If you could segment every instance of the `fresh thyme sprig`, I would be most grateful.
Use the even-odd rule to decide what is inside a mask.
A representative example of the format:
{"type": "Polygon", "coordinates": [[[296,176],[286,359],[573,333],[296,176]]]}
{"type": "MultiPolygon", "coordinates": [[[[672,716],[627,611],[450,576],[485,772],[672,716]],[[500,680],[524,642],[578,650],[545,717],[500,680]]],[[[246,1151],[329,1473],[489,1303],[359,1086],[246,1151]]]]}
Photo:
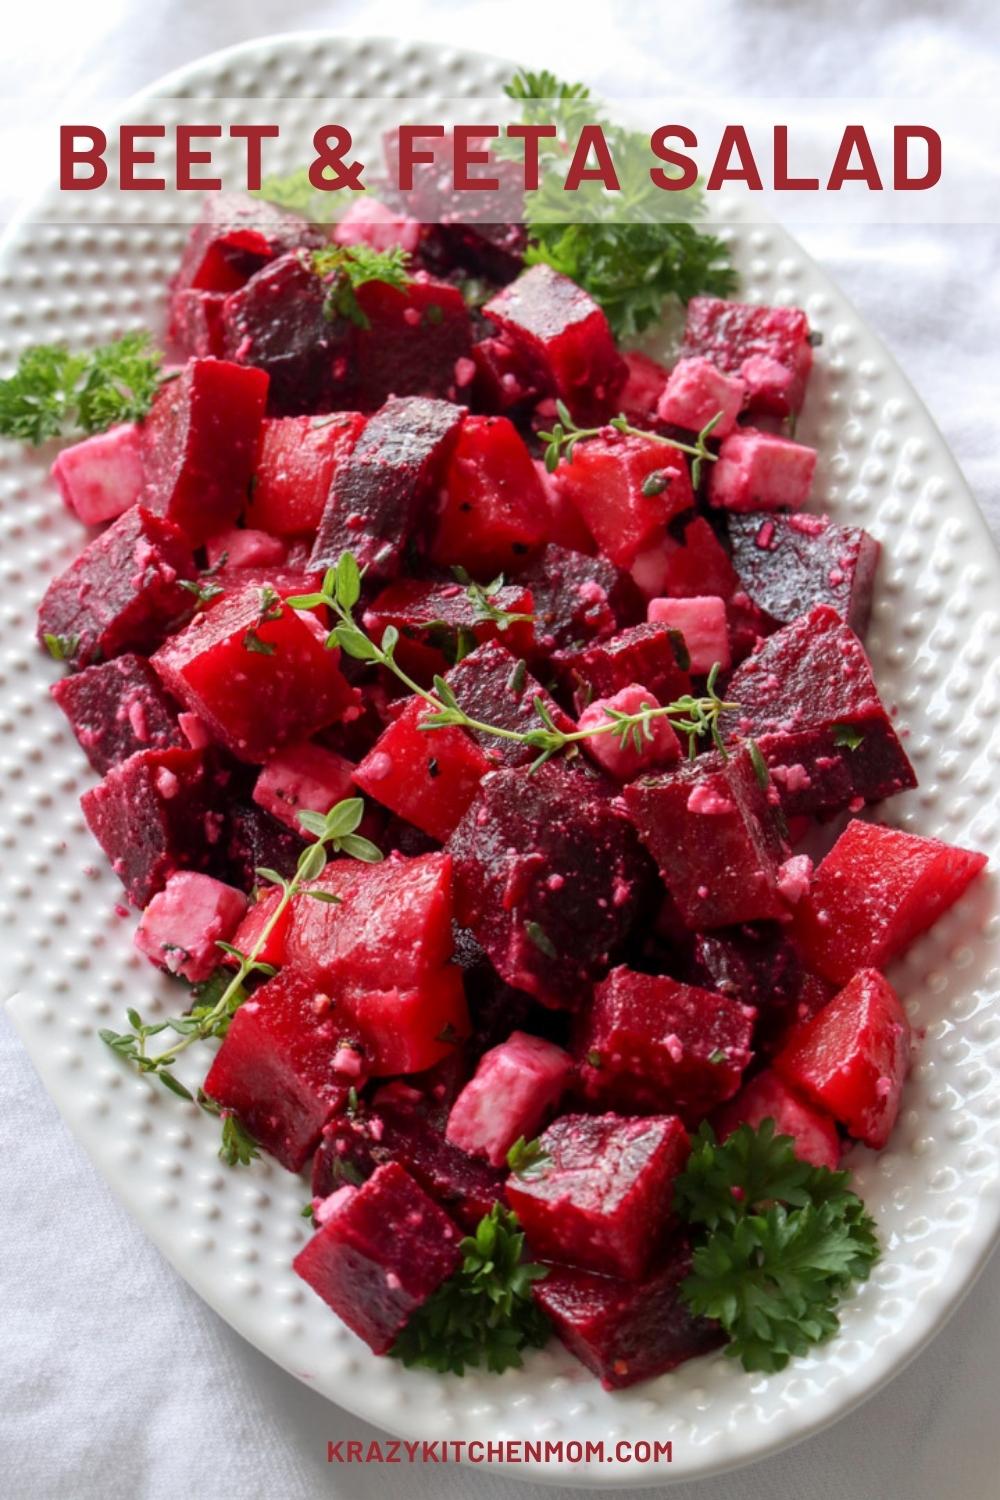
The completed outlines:
{"type": "Polygon", "coordinates": [[[722,713],[740,706],[721,698],[715,688],[721,665],[716,662],[708,676],[705,697],[685,695],[666,705],[645,704],[631,714],[605,709],[606,721],[567,733],[557,727],[543,698],[539,695],[532,700],[541,725],[525,731],[512,730],[474,718],[462,709],[449,682],[436,674],[431,691],[414,680],[394,657],[400,634],[395,626],[387,626],[378,645],[358,623],[353,612],[361,596],[362,572],[353,554],[343,553],[335,565],[326,571],[320,591],[287,599],[289,606],[298,610],[326,606],[338,620],[326,639],[329,648],[339,647],[352,658],[385,668],[433,710],[419,724],[423,731],[455,726],[528,746],[539,751],[531,770],[585,739],[606,733],[614,735],[622,747],[652,739],[652,720],[664,717],[688,737],[688,752],[693,757],[699,740],[708,737],[725,754],[718,724],[722,713]]]}
{"type": "Polygon", "coordinates": [[[534,614],[509,611],[504,610],[496,601],[505,584],[505,576],[502,572],[486,585],[482,585],[472,579],[465,568],[458,566],[451,569],[457,581],[464,587],[477,620],[494,623],[501,632],[506,631],[513,623],[534,621],[534,614]]]}
{"type": "Polygon", "coordinates": [[[550,431],[540,431],[538,436],[546,445],[544,456],[545,467],[550,472],[554,472],[562,459],[571,464],[576,445],[580,440],[598,437],[609,427],[620,433],[658,442],[692,457],[691,475],[694,488],[699,486],[703,462],[715,462],[718,456],[707,447],[707,440],[723,416],[721,411],[716,413],[697,435],[695,443],[691,444],[631,425],[624,414],[619,414],[602,427],[582,428],[578,426],[564,403],[558,399],[555,404],[558,420],[550,431]]]}
{"type": "Polygon", "coordinates": [[[516,1176],[523,1180],[530,1180],[542,1176],[551,1159],[539,1139],[527,1140],[522,1134],[508,1150],[506,1160],[508,1169],[516,1176]]]}
{"type": "MultiPolygon", "coordinates": [[[[217,985],[183,1016],[149,1024],[132,1007],[126,1012],[130,1030],[120,1034],[105,1028],[98,1033],[108,1047],[142,1073],[155,1076],[168,1091],[197,1104],[208,1113],[223,1117],[222,1158],[231,1164],[244,1163],[257,1153],[243,1127],[199,1089],[195,1095],[173,1074],[172,1067],[178,1057],[195,1042],[224,1037],[234,1014],[247,997],[246,982],[255,975],[274,976],[276,969],[260,957],[270,936],[297,893],[315,894],[305,889],[323,873],[331,853],[343,853],[369,863],[382,859],[381,851],[356,832],[365,811],[362,798],[339,801],[327,814],[300,812],[299,821],[314,837],[299,856],[294,875],[288,879],[272,869],[260,868],[256,873],[263,882],[276,886],[282,892],[250,951],[245,953],[225,942],[218,942],[219,948],[236,961],[236,970],[224,985],[217,985]],[[158,1053],[148,1051],[149,1040],[170,1028],[180,1039],[158,1053]]],[[[330,899],[331,893],[319,892],[320,899],[330,899]]]]}

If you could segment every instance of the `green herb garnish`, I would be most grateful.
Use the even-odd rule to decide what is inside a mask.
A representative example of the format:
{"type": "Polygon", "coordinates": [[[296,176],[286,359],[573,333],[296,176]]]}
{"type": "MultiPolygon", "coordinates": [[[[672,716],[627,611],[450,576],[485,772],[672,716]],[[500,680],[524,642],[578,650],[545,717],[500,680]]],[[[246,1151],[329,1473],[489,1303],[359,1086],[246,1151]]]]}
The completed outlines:
{"type": "Polygon", "coordinates": [[[330,321],[341,316],[364,330],[370,327],[370,321],[358,301],[356,291],[361,286],[374,281],[382,282],[404,292],[409,285],[409,253],[398,245],[382,252],[364,244],[339,246],[331,245],[312,252],[312,268],[322,277],[328,288],[323,312],[330,321]]]}
{"type": "Polygon", "coordinates": [[[138,331],[84,354],[73,354],[63,345],[33,346],[22,354],[15,374],[0,382],[0,434],[36,445],[56,436],[99,433],[118,423],[139,420],[146,416],[163,380],[160,352],[151,347],[149,333],[138,331]]]}

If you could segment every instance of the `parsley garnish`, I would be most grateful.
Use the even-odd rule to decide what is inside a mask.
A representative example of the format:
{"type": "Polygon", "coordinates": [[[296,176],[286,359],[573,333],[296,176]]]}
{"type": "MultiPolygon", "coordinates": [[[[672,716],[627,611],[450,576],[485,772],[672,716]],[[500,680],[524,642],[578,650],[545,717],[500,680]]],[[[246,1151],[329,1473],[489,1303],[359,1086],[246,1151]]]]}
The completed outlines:
{"type": "Polygon", "coordinates": [[[852,751],[860,747],[864,740],[864,734],[855,726],[847,724],[835,724],[833,728],[833,741],[836,746],[846,748],[852,751]]]}
{"type": "Polygon", "coordinates": [[[331,245],[312,252],[312,267],[326,282],[328,289],[323,311],[329,321],[341,316],[364,330],[370,327],[370,321],[357,300],[356,289],[369,282],[379,281],[405,292],[410,280],[408,273],[409,253],[398,245],[382,252],[364,244],[341,246],[331,245]]]}
{"type": "Polygon", "coordinates": [[[75,654],[79,644],[79,635],[64,635],[45,633],[42,639],[51,657],[57,661],[71,660],[75,654]]]}
{"type": "Polygon", "coordinates": [[[149,411],[162,381],[160,352],[151,347],[149,334],[139,330],[84,354],[72,354],[62,345],[35,346],[25,351],[13,376],[0,381],[0,434],[37,445],[51,438],[76,431],[89,435],[106,430],[117,423],[142,419],[149,411]]]}
{"type": "Polygon", "coordinates": [[[529,1141],[522,1135],[511,1145],[506,1158],[507,1166],[512,1173],[523,1180],[530,1180],[543,1176],[551,1158],[542,1145],[539,1139],[529,1141]]]}

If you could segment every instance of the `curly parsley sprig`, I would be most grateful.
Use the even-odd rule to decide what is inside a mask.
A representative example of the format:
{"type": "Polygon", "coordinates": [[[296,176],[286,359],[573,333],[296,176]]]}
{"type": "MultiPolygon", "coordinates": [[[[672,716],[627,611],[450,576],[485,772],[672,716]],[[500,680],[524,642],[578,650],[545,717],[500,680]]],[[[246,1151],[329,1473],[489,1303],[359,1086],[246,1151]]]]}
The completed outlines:
{"type": "MultiPolygon", "coordinates": [[[[550,472],[554,472],[562,459],[571,464],[576,445],[579,441],[601,436],[607,427],[626,435],[639,437],[665,445],[692,457],[691,476],[694,487],[699,486],[702,464],[717,461],[718,455],[707,446],[707,441],[724,414],[718,411],[701,430],[692,444],[631,425],[624,414],[619,414],[602,427],[582,428],[577,425],[565,404],[557,400],[555,404],[558,419],[551,430],[538,432],[538,436],[546,445],[544,456],[545,467],[550,472]]],[[[646,483],[653,482],[648,489],[644,486],[644,494],[654,494],[664,487],[664,480],[653,472],[646,483]]]]}
{"type": "Polygon", "coordinates": [[[63,345],[41,345],[25,350],[13,375],[0,382],[0,434],[34,445],[75,432],[92,435],[119,423],[145,418],[163,381],[170,378],[161,372],[162,354],[151,346],[149,333],[136,331],[87,353],[73,354],[63,345]]]}
{"type": "Polygon", "coordinates": [[[359,303],[356,293],[358,288],[376,280],[403,292],[411,284],[408,270],[410,255],[400,245],[382,251],[361,243],[350,245],[328,245],[311,253],[312,268],[323,280],[328,290],[323,308],[324,316],[331,321],[341,316],[364,330],[370,328],[370,320],[359,303]]]}

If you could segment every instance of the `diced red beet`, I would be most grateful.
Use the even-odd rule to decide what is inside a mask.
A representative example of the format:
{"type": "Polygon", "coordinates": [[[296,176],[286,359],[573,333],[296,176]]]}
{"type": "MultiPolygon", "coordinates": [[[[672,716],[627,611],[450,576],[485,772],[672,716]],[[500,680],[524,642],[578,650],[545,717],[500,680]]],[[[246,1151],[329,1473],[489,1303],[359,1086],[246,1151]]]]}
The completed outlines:
{"type": "Polygon", "coordinates": [[[690,1149],[687,1134],[679,1118],[664,1114],[638,1119],[609,1115],[569,1115],[559,1118],[539,1137],[542,1154],[524,1175],[512,1174],[507,1183],[507,1198],[519,1219],[534,1255],[633,1280],[647,1270],[670,1214],[673,1182],[683,1167],[690,1149]]]}
{"type": "Polygon", "coordinates": [[[208,862],[210,817],[207,779],[202,752],[175,748],[142,751],[109,769],[103,781],[83,794],[80,802],[87,822],[134,905],[144,907],[178,869],[203,868],[208,862]]]}
{"type": "Polygon", "coordinates": [[[135,654],[126,654],[58,680],[51,688],[52,696],[66,716],[91,765],[101,774],[140,750],[186,746],[186,740],[179,727],[177,713],[148,662],[135,654]]]}
{"type": "Polygon", "coordinates": [[[194,547],[236,520],[243,508],[253,470],[268,387],[268,376],[261,370],[219,359],[192,359],[175,378],[164,385],[142,427],[142,459],[145,475],[144,505],[174,523],[194,547]]]}
{"type": "Polygon", "coordinates": [[[463,565],[472,575],[488,579],[521,561],[530,552],[549,539],[544,493],[529,452],[513,424],[504,417],[466,416],[442,482],[429,552],[431,560],[439,566],[463,565]]]}
{"type": "Polygon", "coordinates": [[[594,699],[580,715],[579,730],[600,729],[604,730],[581,741],[583,748],[599,766],[618,781],[629,781],[643,772],[675,764],[681,757],[681,745],[666,716],[650,719],[644,729],[637,725],[622,738],[607,726],[612,715],[632,715],[649,708],[658,708],[662,705],[653,693],[639,683],[631,683],[610,697],[594,699]]]}
{"type": "Polygon", "coordinates": [[[863,645],[832,608],[822,604],[761,642],[730,679],[726,697],[742,707],[721,717],[721,731],[727,736],[752,737],[769,767],[787,816],[841,810],[858,797],[875,802],[916,784],[914,773],[876,689],[863,645]]]}
{"type": "Polygon", "coordinates": [[[490,337],[476,341],[472,346],[471,357],[475,367],[475,375],[469,390],[470,401],[476,410],[492,413],[501,413],[535,402],[543,393],[548,394],[550,384],[546,371],[528,356],[524,349],[513,347],[501,338],[490,337]]]}
{"type": "Polygon", "coordinates": [[[192,288],[179,288],[171,292],[167,338],[171,350],[183,361],[193,358],[223,357],[222,311],[229,292],[211,291],[192,288]]]}
{"type": "Polygon", "coordinates": [[[717,751],[702,755],[674,771],[631,783],[624,791],[626,806],[642,841],[652,855],[686,925],[695,930],[783,916],[788,912],[778,886],[779,869],[788,854],[767,785],[762,786],[749,751],[740,745],[723,761],[717,751]]]}
{"type": "Polygon", "coordinates": [[[667,368],[650,357],[638,351],[626,351],[623,356],[628,370],[628,377],[619,402],[621,410],[632,424],[641,428],[654,428],[657,418],[657,405],[668,378],[667,368]]]}
{"type": "Polygon", "coordinates": [[[816,870],[809,894],[795,909],[794,932],[808,963],[834,982],[845,983],[861,967],[885,968],[962,896],[966,889],[988,862],[985,855],[896,829],[853,819],[816,870]]]}
{"type": "Polygon", "coordinates": [[[690,1253],[681,1245],[639,1282],[628,1282],[568,1267],[555,1266],[532,1288],[536,1301],[551,1320],[560,1339],[580,1361],[598,1377],[606,1390],[623,1388],[655,1377],[717,1347],[724,1340],[719,1325],[690,1314],[677,1290],[691,1268],[690,1253]]]}
{"type": "Polygon", "coordinates": [[[210,568],[234,569],[251,567],[268,569],[282,566],[286,559],[287,545],[279,538],[264,531],[232,526],[207,538],[205,546],[207,561],[210,568]]]}
{"type": "Polygon", "coordinates": [[[238,193],[210,194],[204,198],[199,221],[192,230],[174,284],[174,290],[190,289],[218,292],[230,292],[240,286],[269,260],[296,247],[316,247],[324,242],[323,231],[300,216],[261,199],[238,193]]]}
{"type": "Polygon", "coordinates": [[[768,1069],[758,1074],[730,1101],[718,1112],[714,1122],[718,1138],[724,1140],[743,1123],[755,1129],[767,1118],[774,1120],[775,1134],[793,1137],[796,1156],[812,1165],[835,1170],[839,1167],[841,1152],[840,1142],[835,1125],[829,1115],[812,1107],[773,1070],[768,1069]]]}
{"type": "Polygon", "coordinates": [[[710,505],[733,512],[760,510],[775,510],[785,507],[799,509],[808,498],[816,465],[816,449],[752,428],[740,428],[725,439],[721,445],[717,462],[712,464],[708,480],[708,496],[710,505]]]}
{"type": "Polygon", "coordinates": [[[689,300],[683,352],[684,356],[704,355],[725,373],[740,376],[746,388],[748,409],[785,416],[800,410],[813,357],[807,316],[796,308],[753,306],[700,295],[689,300]]]}
{"type": "Polygon", "coordinates": [[[131,650],[153,650],[192,606],[192,595],[180,586],[179,580],[193,578],[195,570],[190,548],[176,527],[140,507],[132,508],[88,544],[63,573],[50,582],[39,608],[38,638],[50,634],[60,639],[64,657],[77,669],[131,650]]]}
{"type": "Polygon", "coordinates": [[[579,422],[601,421],[611,414],[627,379],[628,370],[617,350],[604,311],[583,289],[544,263],[530,268],[483,306],[483,312],[498,328],[505,341],[545,369],[555,390],[579,422]]]}
{"type": "Polygon", "coordinates": [[[498,623],[482,608],[481,596],[459,583],[434,583],[408,578],[387,586],[365,611],[363,618],[365,628],[378,643],[387,627],[394,626],[401,636],[395,650],[396,660],[423,685],[429,686],[435,674],[444,674],[457,659],[484,642],[500,639],[516,656],[530,654],[534,641],[533,617],[534,595],[519,581],[490,591],[487,597],[497,610],[512,618],[498,623]]]}
{"type": "Polygon", "coordinates": [[[779,1075],[840,1121],[852,1136],[879,1150],[887,1144],[898,1113],[900,1097],[910,1058],[910,1029],[904,1009],[890,983],[874,969],[862,969],[814,1018],[797,1027],[773,1063],[779,1075]]]}
{"type": "Polygon", "coordinates": [[[297,832],[303,832],[297,813],[307,810],[325,814],[338,802],[353,794],[353,765],[338,754],[308,740],[283,748],[266,763],[255,784],[252,798],[255,802],[297,832]]]}
{"type": "Polygon", "coordinates": [[[580,1075],[586,1097],[599,1107],[615,1108],[631,1113],[676,1112],[692,1122],[736,1092],[749,1059],[755,1013],[753,1008],[712,992],[683,984],[667,976],[642,974],[619,965],[595,989],[591,1006],[582,1018],[577,1035],[580,1075]]]}
{"type": "Polygon", "coordinates": [[[461,728],[450,726],[425,730],[421,726],[435,711],[415,694],[354,770],[354,781],[363,792],[442,843],[447,840],[462,818],[476,794],[479,783],[493,763],[481,747],[461,728]]]}
{"type": "Polygon", "coordinates": [[[593,642],[576,650],[558,652],[553,661],[564,685],[571,694],[579,713],[597,697],[607,698],[634,683],[645,684],[662,705],[691,692],[686,646],[679,632],[657,622],[631,626],[606,640],[593,642]]]}
{"type": "Polygon", "coordinates": [[[779,1046],[790,1027],[814,1014],[833,994],[832,986],[804,968],[797,947],[789,940],[784,927],[774,923],[761,923],[729,930],[698,934],[683,974],[686,981],[755,1007],[758,1013],[754,1034],[754,1049],[768,1056],[779,1046]]]}
{"type": "MultiPolygon", "coordinates": [[[[469,716],[497,727],[522,732],[540,726],[535,700],[541,699],[557,729],[569,734],[575,727],[572,720],[529,672],[525,663],[496,639],[478,647],[445,673],[445,678],[454,691],[458,702],[469,716]]],[[[477,731],[467,731],[494,764],[521,765],[533,760],[538,752],[532,747],[477,731]]],[[[502,639],[509,638],[509,630],[502,639]]]]}
{"type": "Polygon", "coordinates": [[[626,625],[637,623],[642,614],[641,600],[630,579],[604,558],[591,556],[550,544],[541,550],[518,575],[518,583],[531,591],[535,621],[534,630],[536,645],[544,651],[575,649],[587,641],[607,638],[626,625]]]}
{"type": "Polygon", "coordinates": [[[328,415],[267,418],[263,424],[254,481],[245,514],[248,524],[279,536],[308,535],[317,532],[335,474],[351,452],[367,420],[358,412],[339,412],[328,415]]]}
{"type": "Polygon", "coordinates": [[[632,923],[647,868],[628,822],[585,771],[548,762],[533,773],[528,766],[490,772],[450,841],[455,871],[456,919],[471,929],[503,980],[553,1008],[576,1009],[632,923]]]}
{"type": "Polygon", "coordinates": [[[687,463],[681,453],[654,439],[613,433],[576,443],[570,461],[563,461],[553,475],[554,484],[578,511],[603,555],[622,570],[631,567],[638,553],[656,537],[670,519],[693,506],[694,498],[687,463]]]}
{"type": "Polygon", "coordinates": [[[134,936],[135,946],[157,965],[194,983],[207,980],[223,958],[218,941],[230,942],[246,911],[247,899],[243,893],[207,875],[188,871],[179,871],[169,877],[164,888],[154,895],[143,913],[134,936]]]}
{"type": "Polygon", "coordinates": [[[288,878],[295,872],[297,860],[305,844],[305,837],[298,835],[256,805],[237,804],[228,810],[225,855],[229,879],[245,891],[251,891],[259,884],[255,871],[259,868],[271,868],[288,878]]]}
{"type": "Polygon", "coordinates": [[[725,670],[730,666],[730,648],[725,601],[717,596],[691,596],[683,598],[660,597],[651,600],[648,607],[649,622],[661,623],[674,630],[680,631],[688,654],[691,673],[706,674],[717,664],[725,670]]]}
{"type": "Polygon", "coordinates": [[[312,556],[312,566],[323,569],[335,563],[344,551],[352,552],[373,578],[389,578],[398,573],[403,550],[422,519],[428,497],[437,487],[460,429],[463,409],[444,401],[413,396],[390,399],[371,417],[347,458],[336,466],[312,556]]]}
{"type": "Polygon", "coordinates": [[[448,1141],[475,1156],[483,1156],[493,1167],[503,1167],[509,1150],[519,1138],[532,1139],[555,1108],[568,1085],[574,1069],[573,1060],[566,1051],[543,1039],[514,1029],[505,1041],[483,1054],[475,1074],[460,1093],[450,1113],[446,1133],[448,1141]]]}
{"type": "Polygon", "coordinates": [[[448,854],[438,852],[414,858],[393,854],[379,864],[368,865],[349,859],[332,860],[315,886],[339,897],[339,904],[322,903],[304,895],[296,898],[286,946],[286,959],[303,973],[337,992],[350,987],[414,986],[448,962],[452,953],[452,861],[448,854]]]}
{"type": "Polygon", "coordinates": [[[472,336],[469,314],[460,289],[418,273],[403,290],[374,279],[356,288],[357,305],[369,326],[356,329],[354,359],[357,376],[357,404],[362,411],[373,411],[392,396],[444,397],[461,401],[474,376],[476,368],[471,358],[472,336]]]}
{"type": "Polygon", "coordinates": [[[51,474],[68,509],[85,525],[97,525],[118,517],[141,499],[144,479],[139,433],[135,423],[123,423],[94,435],[61,450],[52,466],[51,474]]]}
{"type": "Polygon", "coordinates": [[[341,1189],[321,1227],[293,1262],[294,1269],[377,1355],[387,1353],[413,1313],[460,1267],[459,1230],[450,1218],[398,1164],[390,1163],[380,1167],[363,1187],[341,1189]]]}
{"type": "Polygon", "coordinates": [[[461,971],[450,964],[430,973],[413,986],[390,985],[382,981],[384,987],[345,991],[337,996],[336,1006],[360,1044],[368,1072],[377,1077],[424,1072],[452,1055],[454,1047],[471,1033],[461,971]]]}
{"type": "Polygon", "coordinates": [[[638,557],[631,571],[634,582],[647,599],[660,595],[672,597],[698,597],[710,594],[728,599],[739,586],[740,581],[727,554],[707,520],[697,515],[685,524],[675,522],[664,536],[638,557]]]}
{"type": "Polygon", "coordinates": [[[710,422],[718,418],[711,431],[711,437],[720,441],[732,432],[744,403],[746,391],[742,378],[726,374],[709,360],[698,355],[680,359],[670,373],[659,397],[657,408],[657,419],[668,425],[698,433],[710,422]]]}
{"type": "Polygon", "coordinates": [[[731,517],[729,527],[733,558],[744,591],[775,625],[785,625],[820,603],[831,606],[858,635],[864,635],[870,617],[874,581],[881,545],[863,529],[836,526],[823,517],[804,514],[782,515],[748,513],[731,517]]]}
{"type": "MultiPolygon", "coordinates": [[[[232,937],[232,946],[241,953],[247,954],[253,951],[281,900],[282,892],[277,887],[266,890],[254,904],[250,906],[232,937]]],[[[284,964],[286,940],[293,910],[289,904],[274,923],[257,955],[261,962],[280,968],[284,964]]],[[[233,954],[224,954],[216,961],[235,968],[239,961],[233,954]]]]}
{"type": "Polygon", "coordinates": [[[214,607],[199,614],[154,655],[153,664],[171,693],[206,723],[215,739],[241,760],[259,764],[268,760],[283,744],[306,737],[350,712],[355,696],[337,666],[339,652],[326,650],[323,629],[310,617],[299,614],[266,591],[248,586],[229,591],[214,607]]]}
{"type": "Polygon", "coordinates": [[[536,459],[534,465],[542,490],[545,503],[548,540],[561,549],[593,556],[596,552],[596,545],[580,514],[562,491],[554,482],[553,477],[542,460],[536,459]]]}

